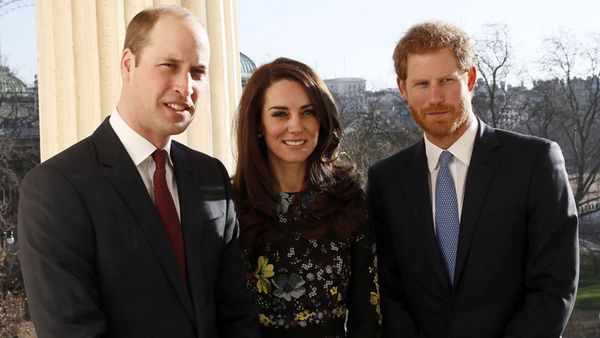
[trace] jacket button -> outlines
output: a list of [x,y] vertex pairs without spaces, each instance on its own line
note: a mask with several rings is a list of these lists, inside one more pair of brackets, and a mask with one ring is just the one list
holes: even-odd
[[458,318],[460,316],[460,312],[458,311],[453,311],[452,313],[452,317],[454,318]]

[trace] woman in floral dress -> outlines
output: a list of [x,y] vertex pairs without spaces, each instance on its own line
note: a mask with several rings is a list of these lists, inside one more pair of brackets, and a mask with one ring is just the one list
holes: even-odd
[[249,80],[241,99],[237,119],[237,133],[238,161],[233,183],[236,208],[240,224],[240,244],[247,269],[247,286],[257,301],[263,338],[282,337],[324,338],[353,337],[368,338],[377,336],[380,316],[373,233],[366,219],[364,194],[352,170],[337,163],[337,153],[341,135],[339,115],[331,95],[322,80],[306,65],[290,59],[280,58],[258,68]]

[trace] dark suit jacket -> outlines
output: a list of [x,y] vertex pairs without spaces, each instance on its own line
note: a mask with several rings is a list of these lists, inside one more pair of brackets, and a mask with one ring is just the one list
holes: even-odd
[[174,252],[136,167],[106,119],[92,135],[31,170],[22,182],[18,218],[18,235],[21,263],[31,314],[39,337],[203,337],[259,337],[254,302],[244,288],[243,268],[237,243],[238,227],[232,202],[229,178],[224,166],[217,160],[172,141],[171,153],[178,189],[189,282],[187,286],[180,276]]
[[369,171],[369,201],[376,229],[384,337],[455,337],[459,338],[526,337],[559,337],[568,319],[574,303],[578,276],[578,242],[576,209],[565,169],[563,157],[557,144],[546,140],[491,128],[480,122],[466,181],[456,264],[455,285],[450,285],[434,231],[425,147],[422,141],[374,165]]

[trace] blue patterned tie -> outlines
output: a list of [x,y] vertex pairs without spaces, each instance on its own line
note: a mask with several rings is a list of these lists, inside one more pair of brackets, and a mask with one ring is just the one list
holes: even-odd
[[443,151],[439,160],[439,170],[436,183],[435,198],[435,205],[437,236],[439,246],[443,254],[451,284],[454,284],[454,278],[456,257],[459,231],[459,222],[457,198],[454,182],[449,169],[448,165],[453,156],[449,151]]

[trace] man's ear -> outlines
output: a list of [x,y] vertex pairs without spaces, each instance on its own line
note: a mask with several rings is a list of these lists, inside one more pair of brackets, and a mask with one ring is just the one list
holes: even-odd
[[120,64],[121,73],[123,81],[129,81],[131,77],[132,72],[135,67],[135,56],[128,47],[123,51]]
[[397,85],[401,95],[404,100],[407,101],[406,87],[406,83],[398,77],[397,78]]
[[469,92],[473,92],[474,87],[476,83],[477,75],[477,71],[475,66],[473,65],[468,71],[467,76],[468,74],[468,88]]

